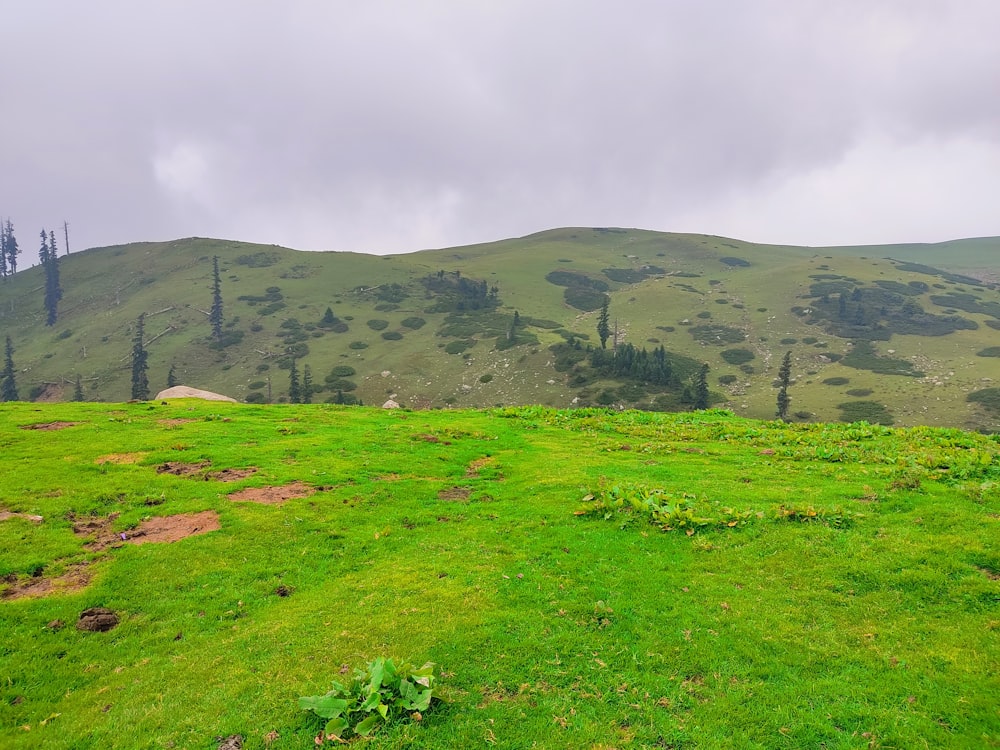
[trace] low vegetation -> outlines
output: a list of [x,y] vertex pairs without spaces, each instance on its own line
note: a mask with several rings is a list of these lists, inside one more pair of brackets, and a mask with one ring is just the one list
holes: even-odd
[[0,417],[6,469],[0,477],[0,629],[0,746],[7,748],[302,748],[353,740],[369,748],[523,747],[987,747],[1000,742],[997,624],[1000,620],[1000,440],[962,430],[752,421],[719,410],[682,414],[532,407],[414,412],[328,405],[245,405],[191,401],[132,403],[3,404]]

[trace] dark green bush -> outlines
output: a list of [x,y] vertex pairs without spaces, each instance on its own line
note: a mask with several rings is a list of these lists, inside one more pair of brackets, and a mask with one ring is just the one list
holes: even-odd
[[755,359],[755,354],[750,350],[742,348],[724,350],[720,353],[720,357],[726,362],[733,365],[737,365],[745,363]]
[[385,320],[379,319],[372,319],[367,321],[368,327],[375,331],[379,331],[383,330],[389,326],[389,322]]

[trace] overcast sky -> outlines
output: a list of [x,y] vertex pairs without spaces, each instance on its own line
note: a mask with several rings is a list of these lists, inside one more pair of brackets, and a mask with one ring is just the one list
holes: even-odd
[[0,215],[11,217],[29,263],[41,228],[60,230],[69,221],[71,250],[133,241],[212,236],[314,249],[384,253],[489,241],[566,225],[619,226],[725,235],[753,241],[813,245],[923,241],[1000,234],[1000,2],[993,0],[287,0],[9,0],[0,18]]

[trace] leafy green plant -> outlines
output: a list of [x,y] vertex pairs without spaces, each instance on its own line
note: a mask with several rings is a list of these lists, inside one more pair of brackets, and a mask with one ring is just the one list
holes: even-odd
[[684,493],[678,496],[661,489],[629,485],[616,485],[587,494],[582,500],[583,504],[575,515],[597,516],[609,521],[616,513],[638,512],[665,531],[683,531],[689,536],[708,528],[732,528],[744,525],[759,515],[748,509],[742,511]]
[[355,669],[351,681],[346,685],[333,680],[331,690],[324,695],[300,697],[299,708],[312,711],[327,722],[315,741],[317,745],[326,740],[341,742],[352,735],[369,737],[379,726],[409,717],[420,722],[423,712],[428,710],[434,698],[441,700],[440,690],[436,695],[435,665],[429,661],[419,668],[408,662],[397,665],[390,659],[380,657],[375,659],[364,669]]

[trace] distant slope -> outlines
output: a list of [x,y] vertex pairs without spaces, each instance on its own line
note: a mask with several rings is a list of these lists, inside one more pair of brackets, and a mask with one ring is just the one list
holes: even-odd
[[[317,401],[340,400],[379,404],[390,398],[410,408],[538,403],[554,406],[609,405],[673,410],[693,407],[692,375],[703,361],[710,366],[711,403],[750,417],[774,417],[777,369],[784,352],[792,351],[791,418],[798,420],[858,420],[1000,429],[1000,396],[994,393],[1000,332],[1000,291],[979,280],[1000,267],[1000,239],[990,238],[926,245],[813,248],[761,245],[721,237],[612,228],[563,228],[496,242],[388,256],[297,251],[274,246],[198,238],[92,249],[60,259],[64,296],[56,326],[44,326],[41,268],[27,269],[0,284],[0,329],[13,339],[20,396],[41,400],[69,400],[79,375],[88,400],[125,400],[130,394],[130,348],[135,320],[145,312],[152,389],[164,387],[171,366],[178,382],[256,401],[287,399],[292,358],[301,377],[308,365]],[[604,294],[619,345],[650,358],[662,346],[670,376],[656,383],[648,360],[632,362],[628,373],[586,351],[600,346],[596,325]],[[227,335],[222,348],[211,341],[207,314],[211,301],[211,259],[219,256]]]

